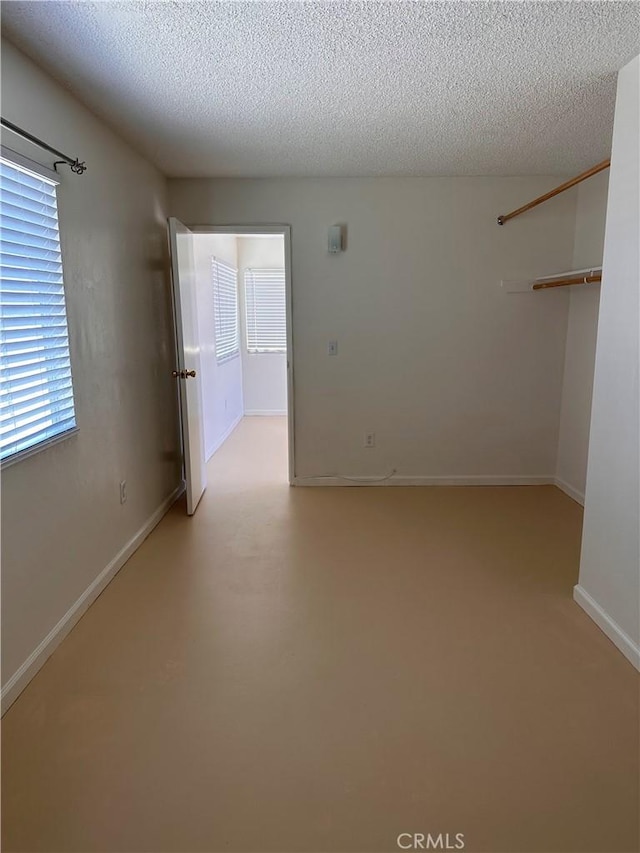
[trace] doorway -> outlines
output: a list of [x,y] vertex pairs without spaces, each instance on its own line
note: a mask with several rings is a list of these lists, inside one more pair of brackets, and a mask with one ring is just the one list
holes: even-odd
[[[288,466],[282,472],[282,481],[292,483],[295,475],[293,421],[293,378],[291,312],[290,232],[289,226],[222,226],[192,227],[180,226],[189,234],[190,250],[189,264],[182,261],[179,250],[173,254],[174,299],[185,298],[185,289],[191,291],[197,352],[178,352],[177,378],[182,382],[190,376],[192,390],[197,385],[199,404],[196,413],[183,404],[184,394],[180,395],[183,439],[193,432],[193,416],[199,419],[201,469],[226,442],[243,420],[251,418],[253,434],[265,433],[265,448],[268,453],[268,437],[274,427],[288,434]],[[184,446],[186,490],[189,496],[189,481],[188,448]],[[197,362],[197,371],[180,370],[188,361]],[[170,219],[170,230],[181,224]],[[181,334],[177,327],[177,342],[180,351]],[[200,496],[192,500],[192,515]],[[182,312],[177,305],[176,324]],[[186,289],[185,279],[192,282]]]

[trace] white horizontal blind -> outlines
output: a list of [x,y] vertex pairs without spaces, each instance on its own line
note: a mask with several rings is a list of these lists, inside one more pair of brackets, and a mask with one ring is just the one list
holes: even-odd
[[215,346],[216,358],[219,363],[239,354],[237,269],[223,261],[213,257],[212,262],[212,270],[214,305],[215,335]]
[[245,275],[246,318],[247,332],[247,347],[249,352],[286,352],[286,302],[285,273],[284,269],[246,269]]
[[4,459],[57,436],[76,427],[58,223],[55,183],[0,158],[0,458]]

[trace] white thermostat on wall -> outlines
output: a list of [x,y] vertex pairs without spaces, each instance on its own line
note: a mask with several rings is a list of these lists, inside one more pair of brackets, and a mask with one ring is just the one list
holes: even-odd
[[328,243],[328,252],[334,254],[339,253],[343,250],[342,229],[342,225],[334,225],[329,228]]

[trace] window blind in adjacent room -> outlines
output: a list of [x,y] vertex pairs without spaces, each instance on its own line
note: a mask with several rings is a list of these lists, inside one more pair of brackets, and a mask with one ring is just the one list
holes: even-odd
[[245,286],[247,341],[248,352],[286,352],[286,294],[284,269],[246,269],[245,274]]
[[224,361],[233,357],[239,353],[238,310],[237,279],[237,269],[223,261],[213,257],[212,262],[212,269],[214,304],[215,336],[215,346],[216,358],[218,362]]

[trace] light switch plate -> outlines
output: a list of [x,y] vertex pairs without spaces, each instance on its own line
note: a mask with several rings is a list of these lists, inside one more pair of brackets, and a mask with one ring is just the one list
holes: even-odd
[[329,228],[328,243],[328,249],[329,253],[334,254],[340,253],[342,250],[342,229],[340,225],[334,225]]

